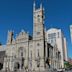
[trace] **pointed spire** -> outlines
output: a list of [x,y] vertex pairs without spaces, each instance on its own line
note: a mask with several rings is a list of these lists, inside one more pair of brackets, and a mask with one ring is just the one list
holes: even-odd
[[41,0],[40,8],[42,9],[43,7],[43,0]]
[[21,32],[25,32],[23,28],[21,31]]
[[34,1],[33,8],[35,11],[35,5],[36,7],[35,0]]
[[35,0],[34,1],[34,7],[35,5]]

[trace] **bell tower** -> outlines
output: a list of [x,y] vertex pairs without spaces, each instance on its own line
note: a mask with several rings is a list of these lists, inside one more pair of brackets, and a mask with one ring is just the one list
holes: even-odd
[[[45,58],[44,60],[45,54],[45,50],[44,52],[45,47],[45,43],[43,42],[45,42],[45,38],[43,37],[45,37],[44,30],[44,9],[42,3],[42,1],[39,8],[36,8],[36,5],[34,0],[33,9],[33,39],[35,43],[35,58],[37,62],[38,60],[38,63],[36,63],[37,70],[39,67],[39,69],[44,70],[45,62]],[[37,66],[37,64],[38,64],[38,65]]]
[[41,2],[40,7],[41,8],[36,9],[36,5],[34,0],[33,11],[33,39],[36,40],[34,39],[39,39],[40,38],[41,39],[42,38],[44,34],[43,35],[44,29],[44,9]]

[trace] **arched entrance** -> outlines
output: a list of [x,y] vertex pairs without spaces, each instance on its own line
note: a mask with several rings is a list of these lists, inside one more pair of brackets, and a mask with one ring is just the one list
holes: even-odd
[[20,68],[23,69],[24,67],[24,63],[26,55],[26,50],[22,47],[20,47],[18,51],[18,55],[20,62],[19,61],[20,65]]
[[0,63],[0,71],[3,67],[3,63]]

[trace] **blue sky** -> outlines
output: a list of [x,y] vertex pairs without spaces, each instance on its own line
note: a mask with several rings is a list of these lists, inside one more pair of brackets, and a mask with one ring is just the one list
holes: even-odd
[[[7,38],[7,34],[8,30],[14,30],[14,33],[17,34],[22,30],[20,29],[24,29],[27,33],[27,30],[32,36],[33,23],[33,19],[32,21],[33,15],[33,9],[32,11],[33,7],[33,0],[0,0],[0,41],[2,44],[6,44]],[[67,38],[67,42],[68,48],[69,57],[72,57],[72,47],[70,39],[70,32],[69,27],[72,23],[72,0],[43,0],[43,4],[45,9],[45,27],[48,29],[53,27],[62,29],[63,32],[65,37]],[[37,7],[39,7],[40,1],[42,0],[36,0]]]

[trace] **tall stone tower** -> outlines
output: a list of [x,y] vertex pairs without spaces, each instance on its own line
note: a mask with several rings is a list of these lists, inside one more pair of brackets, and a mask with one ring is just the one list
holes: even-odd
[[36,9],[36,5],[34,1],[33,10],[33,39],[35,42],[35,58],[37,62],[36,64],[38,69],[39,68],[42,70],[44,70],[45,60],[45,45],[44,40],[45,42],[44,34],[45,36],[44,31],[44,10],[41,2],[40,7],[41,8]]

